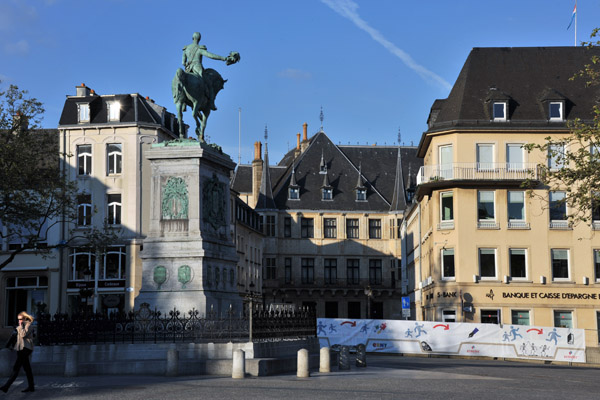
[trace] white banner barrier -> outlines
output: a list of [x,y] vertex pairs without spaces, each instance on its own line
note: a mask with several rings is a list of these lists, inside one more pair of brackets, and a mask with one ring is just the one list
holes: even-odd
[[585,335],[583,329],[556,328],[516,325],[506,325],[467,323],[448,323],[424,321],[382,320],[359,320],[319,318],[317,322],[317,333],[321,346],[346,345],[352,346],[362,343],[366,345],[368,352],[377,352],[495,357],[561,361],[585,363]]

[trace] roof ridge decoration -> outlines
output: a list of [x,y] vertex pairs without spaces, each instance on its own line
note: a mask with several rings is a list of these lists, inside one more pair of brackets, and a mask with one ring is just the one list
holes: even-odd
[[400,201],[400,195],[404,196],[405,202],[406,204],[406,194],[402,168],[401,155],[401,148],[402,147],[398,146],[396,173],[393,193],[392,202],[390,206],[390,211],[402,211],[402,205]]
[[359,188],[364,188],[364,185],[362,177],[362,161],[359,162],[358,174],[358,178],[356,186],[357,190]]
[[268,151],[268,129],[265,124],[265,141],[264,164],[262,171],[261,181],[261,185],[259,191],[259,197],[257,203],[257,209],[268,210],[273,209],[277,209],[273,197],[271,183],[271,179],[269,166]]

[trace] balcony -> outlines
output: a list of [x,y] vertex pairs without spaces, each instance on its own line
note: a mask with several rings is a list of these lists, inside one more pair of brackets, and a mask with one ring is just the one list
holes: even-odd
[[510,181],[521,182],[527,180],[539,180],[539,173],[537,164],[533,163],[451,163],[453,164],[431,165],[421,167],[417,176],[417,185],[422,185],[450,181]]

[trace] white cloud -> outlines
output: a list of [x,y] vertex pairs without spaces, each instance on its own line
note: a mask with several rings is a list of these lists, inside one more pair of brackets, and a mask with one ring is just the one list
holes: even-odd
[[377,30],[372,27],[358,15],[358,4],[351,0],[320,0],[325,4],[341,16],[351,21],[359,28],[371,36],[371,38],[380,44],[392,54],[399,58],[405,65],[414,71],[422,78],[426,81],[440,86],[447,90],[451,89],[452,85],[438,75],[419,64],[408,54],[388,40]]
[[312,74],[309,72],[291,68],[289,68],[282,71],[280,71],[278,75],[281,77],[290,79],[295,80],[308,80],[312,78]]
[[19,55],[25,55],[29,53],[29,43],[25,40],[19,40],[19,41],[12,43],[5,44],[4,49],[8,54]]

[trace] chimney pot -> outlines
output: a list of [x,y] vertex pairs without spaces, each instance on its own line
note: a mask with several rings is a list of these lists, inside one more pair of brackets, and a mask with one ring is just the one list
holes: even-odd
[[297,145],[296,149],[299,150],[300,150],[300,133],[297,133]]
[[307,137],[307,124],[306,121],[303,125],[303,141],[307,141],[308,140]]

